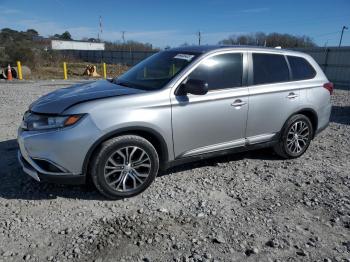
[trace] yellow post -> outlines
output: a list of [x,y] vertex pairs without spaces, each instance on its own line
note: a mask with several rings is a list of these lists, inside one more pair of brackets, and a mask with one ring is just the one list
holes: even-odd
[[67,80],[67,67],[66,62],[63,62],[63,66],[64,76],[64,80]]
[[18,79],[21,80],[23,79],[22,72],[21,62],[19,61],[17,61],[18,76]]
[[103,63],[103,71],[104,79],[108,78],[107,77],[106,68],[106,63]]

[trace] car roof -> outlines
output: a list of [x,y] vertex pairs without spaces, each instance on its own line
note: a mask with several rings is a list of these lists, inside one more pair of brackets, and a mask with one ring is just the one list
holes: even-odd
[[298,55],[304,55],[303,53],[296,51],[285,49],[278,48],[264,47],[257,46],[237,45],[203,45],[201,46],[184,46],[170,49],[171,51],[182,52],[199,53],[201,54],[223,50],[230,50],[261,51],[266,51],[270,53],[273,52],[281,54],[282,53],[292,53]]

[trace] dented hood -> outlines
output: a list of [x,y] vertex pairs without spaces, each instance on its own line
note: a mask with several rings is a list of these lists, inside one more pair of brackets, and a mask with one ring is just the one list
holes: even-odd
[[39,113],[52,114],[59,114],[63,113],[66,109],[76,104],[87,101],[104,98],[117,96],[121,96],[142,93],[146,91],[122,86],[110,82],[106,80],[101,80],[99,81],[91,82],[80,84],[74,85],[70,87],[59,89],[55,91],[43,96],[36,101],[30,105],[29,110],[33,112]]

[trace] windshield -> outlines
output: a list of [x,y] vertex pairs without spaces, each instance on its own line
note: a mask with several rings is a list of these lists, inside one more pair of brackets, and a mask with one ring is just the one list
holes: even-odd
[[164,51],[155,54],[141,62],[113,81],[115,83],[121,85],[145,90],[149,91],[161,89],[175,76],[194,60],[198,55],[197,53],[182,52],[170,51]]

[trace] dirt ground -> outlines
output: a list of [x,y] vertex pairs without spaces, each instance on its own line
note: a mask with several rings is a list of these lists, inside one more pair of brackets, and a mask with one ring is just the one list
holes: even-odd
[[330,126],[314,139],[306,154],[296,160],[281,160],[268,149],[236,154],[180,166],[160,174],[151,187],[139,196],[119,201],[108,201],[92,189],[84,187],[42,184],[35,181],[23,173],[17,161],[16,131],[23,113],[32,101],[49,91],[72,84],[74,82],[57,80],[14,83],[0,82],[0,261],[207,261],[350,261],[350,93],[343,89],[336,89],[333,98],[333,107]]

